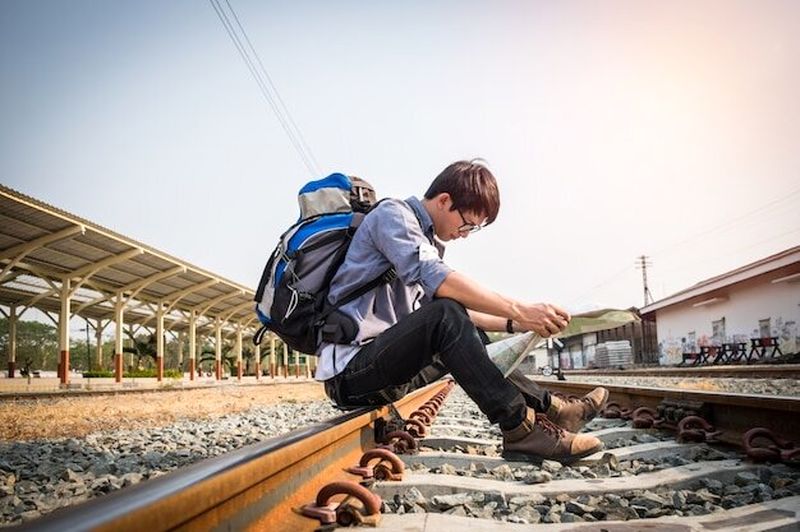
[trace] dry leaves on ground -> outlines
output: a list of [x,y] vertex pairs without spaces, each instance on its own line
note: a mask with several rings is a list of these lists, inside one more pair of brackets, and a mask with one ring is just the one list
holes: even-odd
[[226,385],[200,389],[90,396],[75,396],[41,399],[15,399],[0,402],[0,441],[10,441],[65,437],[80,437],[93,432],[163,426],[180,419],[201,419],[214,418],[280,402],[303,402],[325,400],[322,384],[312,382],[292,384],[269,384],[244,386]]

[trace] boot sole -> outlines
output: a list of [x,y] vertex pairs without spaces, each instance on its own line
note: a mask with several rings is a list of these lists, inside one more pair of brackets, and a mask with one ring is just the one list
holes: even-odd
[[564,465],[567,465],[600,451],[604,449],[604,446],[601,441],[600,445],[581,453],[564,457],[552,457],[528,454],[515,451],[502,451],[501,456],[504,460],[511,461],[527,462],[540,465],[545,460],[550,460],[558,462]]

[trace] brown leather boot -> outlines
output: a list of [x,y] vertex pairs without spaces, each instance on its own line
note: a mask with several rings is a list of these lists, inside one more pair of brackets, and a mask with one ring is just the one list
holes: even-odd
[[554,423],[571,432],[578,432],[585,424],[596,416],[605,405],[609,395],[608,389],[598,387],[580,399],[563,400],[555,396],[551,396],[551,405],[547,412],[549,419]]
[[503,431],[503,458],[516,461],[526,461],[539,463],[543,460],[553,460],[567,464],[603,449],[603,443],[596,437],[584,434],[576,434],[569,432],[554,424],[543,414],[538,414],[528,407],[526,419],[516,428]]

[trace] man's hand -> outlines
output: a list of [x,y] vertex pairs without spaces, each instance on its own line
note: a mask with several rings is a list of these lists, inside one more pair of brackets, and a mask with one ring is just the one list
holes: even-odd
[[515,306],[515,314],[514,321],[518,324],[521,329],[535,332],[545,339],[564,330],[567,326],[571,318],[568,312],[555,305],[543,303],[537,304],[520,304]]

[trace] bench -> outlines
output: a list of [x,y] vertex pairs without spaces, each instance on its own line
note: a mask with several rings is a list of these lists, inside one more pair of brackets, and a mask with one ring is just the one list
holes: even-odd
[[779,355],[783,355],[778,343],[778,337],[763,337],[759,338],[751,338],[751,349],[747,356],[747,360],[748,364],[753,358],[754,353],[757,358],[765,358],[767,350],[772,347],[769,357],[774,357],[776,353]]

